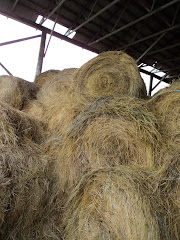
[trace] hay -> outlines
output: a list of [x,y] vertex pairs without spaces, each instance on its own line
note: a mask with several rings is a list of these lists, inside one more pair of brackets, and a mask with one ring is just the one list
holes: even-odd
[[87,104],[94,101],[98,98],[103,96],[114,95],[119,95],[117,96],[126,95],[136,97],[145,98],[147,97],[146,88],[144,83],[138,71],[137,65],[133,58],[121,51],[113,51],[109,52],[105,52],[100,54],[96,57],[89,61],[80,68],[75,76],[75,87],[78,97],[79,101],[83,104]]
[[179,161],[180,157],[180,150],[178,145],[171,146],[167,143],[161,147],[160,152],[158,157],[158,161],[160,161],[162,165],[162,166],[156,173],[160,180],[160,191],[162,196],[163,194],[163,198],[165,202],[169,202],[167,209],[168,210],[164,213],[165,217],[166,215],[171,219],[167,221],[167,222],[169,230],[171,237],[170,239],[180,239],[180,165]]
[[58,227],[60,215],[61,197],[57,181],[58,178],[55,169],[55,161],[46,155],[44,153],[44,126],[40,121],[36,120],[21,112],[11,108],[6,105],[1,103],[0,116],[0,149],[1,153],[0,158],[0,178],[3,178],[0,182],[0,197],[3,201],[0,202],[0,224],[1,228],[0,235],[0,239],[10,239],[14,240],[25,239],[29,240],[32,239],[59,239],[60,237]]
[[42,116],[42,120],[46,122],[48,126],[48,130],[50,131],[52,136],[64,138],[69,127],[74,119],[80,112],[80,107],[77,102],[73,93],[74,89],[73,88],[73,80],[74,74],[77,70],[72,68],[73,69],[66,69],[60,72],[54,80],[45,84],[42,88],[38,95],[38,100],[44,107],[43,115]]
[[42,103],[37,100],[33,100],[29,102],[28,103],[22,110],[22,111],[31,116],[34,118],[36,118],[40,120],[42,120],[42,115],[44,111],[44,107]]
[[[24,143],[28,141],[33,141],[34,143],[41,144],[44,139],[44,131],[46,127],[46,125],[40,121],[31,117],[26,114],[19,111],[13,108],[12,108],[8,105],[1,102],[0,103],[0,119],[1,123],[0,128],[1,129],[0,138],[1,143],[6,144],[6,143],[11,144],[14,146]],[[11,140],[11,135],[15,135],[16,139],[13,137]]]
[[41,86],[43,86],[45,83],[50,82],[55,78],[53,77],[55,77],[62,71],[56,70],[48,70],[48,71],[41,73],[35,78],[34,82]]
[[141,169],[134,168],[134,169],[122,165],[120,168],[104,168],[91,172],[84,176],[72,195],[70,197],[65,209],[65,219],[64,224],[65,230],[63,239],[70,240],[95,240],[108,239],[115,240],[119,239],[140,240],[148,239],[150,240],[154,239],[158,240],[162,239],[161,232],[158,222],[158,215],[156,211],[156,205],[159,199],[155,199],[155,195],[152,194],[154,189],[153,179]]
[[[178,82],[173,84],[169,87],[163,89],[159,91],[156,95],[152,97],[148,104],[151,110],[157,115],[159,122],[159,126],[160,126],[159,130],[163,136],[166,142],[171,140],[172,144],[177,144],[177,147],[180,143],[180,81]],[[174,91],[179,90],[179,93]]]
[[34,83],[28,82],[22,79],[16,77],[10,76],[0,76],[0,101],[2,101],[8,104],[17,109],[22,110],[22,108],[26,106],[27,103],[31,100],[36,98],[37,93],[39,90],[40,89],[38,85]]
[[155,153],[160,141],[160,136],[156,128],[157,121],[153,114],[146,109],[145,105],[145,101],[139,99],[126,97],[104,97],[99,99],[91,105],[75,119],[64,140],[60,154],[59,168],[61,173],[61,184],[65,186],[71,187],[77,184],[84,171],[88,168],[95,168],[105,166],[118,166],[122,164],[131,165],[141,165],[150,168],[154,168],[156,164]]

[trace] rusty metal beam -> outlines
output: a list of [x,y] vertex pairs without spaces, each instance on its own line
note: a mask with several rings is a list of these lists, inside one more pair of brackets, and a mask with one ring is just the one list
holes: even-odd
[[[41,31],[43,31],[47,33],[47,34],[51,34],[51,30],[45,27],[31,21],[13,14],[12,12],[5,10],[0,9],[0,14],[4,15],[4,16],[8,17],[25,24]],[[57,32],[53,31],[52,35],[62,40],[64,40],[75,45],[88,50],[97,53],[99,53],[99,50],[95,48],[88,46],[87,45],[70,38],[67,37]]]
[[40,37],[42,36],[40,35],[35,35],[35,36],[24,38],[10,41],[6,42],[0,43],[0,46],[3,46],[11,44],[20,42],[33,39]]
[[180,1],[178,0],[174,0],[158,8],[135,20],[119,28],[114,31],[109,33],[102,37],[94,41],[90,44],[88,45],[92,45],[101,41],[121,31],[126,29],[147,18],[154,15],[163,10]]

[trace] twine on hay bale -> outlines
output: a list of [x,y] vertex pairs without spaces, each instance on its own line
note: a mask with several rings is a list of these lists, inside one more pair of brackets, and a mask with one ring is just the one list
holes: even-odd
[[113,96],[100,98],[91,105],[75,119],[64,140],[59,154],[61,159],[58,163],[62,179],[60,184],[71,187],[77,184],[84,171],[88,168],[95,168],[105,166],[118,166],[122,164],[131,165],[141,165],[150,168],[154,168],[156,164],[155,151],[159,144],[160,140],[160,135],[157,130],[157,121],[153,114],[146,109],[145,101],[139,99],[126,97],[111,97]]
[[9,76],[7,76],[3,75],[5,76],[0,76],[0,101],[2,101],[17,109],[22,110],[22,109],[30,100],[35,99],[36,99],[36,96],[40,88],[37,84],[29,82],[17,77]]
[[170,142],[170,139],[173,145],[176,143],[178,146],[180,143],[180,81],[178,81],[170,86],[161,90],[152,97],[148,104],[151,110],[156,114],[159,121],[159,126],[160,126],[159,130],[162,134],[164,139]]
[[66,69],[60,72],[53,81],[46,83],[42,88],[38,95],[38,101],[43,105],[44,109],[42,116],[42,120],[46,122],[48,126],[48,130],[50,131],[52,136],[64,138],[69,127],[74,119],[80,112],[80,107],[77,102],[73,93],[74,89],[73,88],[73,80],[74,74],[76,71],[75,67],[70,69]]
[[0,116],[0,149],[1,153],[0,158],[0,178],[3,178],[0,182],[0,199],[4,199],[0,203],[0,227],[1,225],[0,236],[1,239],[10,239],[14,240],[25,239],[29,240],[34,239],[38,240],[41,239],[60,239],[58,227],[60,215],[61,200],[61,196],[57,182],[58,179],[55,168],[55,160],[44,154],[43,145],[40,145],[44,139],[43,124],[36,120],[21,112],[11,108],[7,105],[1,103]]
[[96,57],[84,64],[77,72],[75,76],[75,89],[77,93],[78,99],[82,104],[87,104],[94,101],[98,98],[103,96],[114,95],[127,95],[135,97],[145,98],[147,97],[146,88],[144,83],[139,73],[138,68],[134,59],[121,51],[108,51],[100,54]]
[[137,240],[152,239],[161,240],[161,232],[158,221],[158,215],[155,208],[157,200],[152,193],[154,189],[154,181],[146,172],[141,169],[124,166],[120,166],[119,168],[103,168],[90,172],[81,179],[81,181],[71,195],[65,209],[64,224],[65,230],[63,239],[72,240],[91,240],[110,239],[114,240],[121,239]]
[[42,73],[41,73],[35,78],[34,82],[41,86],[42,86],[48,82],[52,81],[54,78],[55,77],[62,71],[59,70],[50,70],[46,71]]

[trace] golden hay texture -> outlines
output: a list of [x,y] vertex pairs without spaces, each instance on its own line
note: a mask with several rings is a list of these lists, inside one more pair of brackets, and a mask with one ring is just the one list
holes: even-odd
[[163,198],[165,202],[169,201],[168,209],[169,210],[164,213],[164,216],[169,215],[167,214],[171,213],[171,221],[167,221],[169,222],[169,230],[171,236],[173,236],[169,239],[180,239],[180,147],[175,144],[174,146],[167,143],[167,144],[162,146],[158,155],[158,159],[162,164],[162,166],[155,174],[159,177],[160,181],[160,190],[162,195],[163,193],[164,197],[165,198]]
[[0,101],[7,103],[13,107],[17,109],[22,110],[22,109],[30,100],[35,99],[36,99],[36,96],[40,88],[37,84],[29,82],[26,81],[17,77],[9,76],[7,76],[3,75],[5,76],[0,76]]
[[59,188],[57,184],[57,175],[54,167],[55,163],[54,160],[45,155],[43,149],[43,144],[44,140],[43,133],[43,124],[38,121],[31,118],[27,115],[4,104],[1,104],[0,113],[0,176],[1,180],[0,185],[0,211],[0,239],[21,240],[59,239],[59,232],[58,227],[60,215],[61,197],[59,193]]
[[159,122],[160,129],[159,129],[166,141],[170,141],[173,142],[173,146],[175,144],[180,145],[180,81],[178,81],[170,86],[161,90],[152,97],[148,104],[151,110],[157,115]]
[[61,72],[58,70],[48,70],[48,71],[41,73],[35,78],[34,82],[41,86],[42,86],[46,83],[49,82],[55,78],[53,77],[55,77]]
[[126,95],[145,98],[147,97],[146,88],[144,83],[139,73],[135,60],[131,57],[121,51],[108,51],[100,54],[96,57],[84,64],[77,72],[75,76],[75,87],[78,97],[79,101],[83,104],[88,104],[93,101],[100,97],[104,96],[113,95]]
[[44,109],[42,117],[42,120],[46,122],[48,126],[48,130],[50,131],[52,136],[63,138],[66,134],[67,130],[74,119],[80,112],[80,108],[73,94],[73,79],[76,69],[72,68],[73,69],[66,69],[60,72],[53,81],[46,83],[42,88],[38,95],[38,101],[43,105]]
[[75,119],[64,140],[60,154],[59,168],[61,173],[61,184],[65,186],[67,184],[71,187],[77,184],[84,171],[88,168],[95,168],[105,166],[119,166],[120,164],[135,165],[141,165],[152,169],[155,165],[155,151],[160,141],[160,136],[156,128],[157,121],[153,114],[146,109],[144,100],[126,97],[114,97],[110,96],[101,98],[96,101],[91,105]]
[[155,199],[153,194],[154,188],[152,178],[141,169],[133,168],[122,166],[118,168],[104,168],[93,171],[84,176],[75,190],[71,195],[65,209],[64,228],[65,226],[64,239],[69,240],[103,240],[101,239],[122,240],[126,239],[133,240],[150,240],[154,239],[159,240],[161,239],[161,230],[158,221],[158,215],[155,208],[157,199]]
[[[14,146],[21,144],[26,143],[26,141],[32,141],[39,144],[43,142],[44,136],[45,124],[40,121],[33,118],[24,113],[21,112],[15,109],[4,103],[0,102],[0,106],[1,130],[1,136],[0,134],[1,139],[0,141],[11,145],[17,144]],[[11,140],[11,136],[12,134],[13,138]],[[15,134],[16,138],[15,140],[14,136]]]
[[42,119],[42,115],[44,111],[44,107],[42,103],[37,100],[31,100],[33,101],[29,101],[27,105],[22,109],[22,111],[31,116],[40,120]]

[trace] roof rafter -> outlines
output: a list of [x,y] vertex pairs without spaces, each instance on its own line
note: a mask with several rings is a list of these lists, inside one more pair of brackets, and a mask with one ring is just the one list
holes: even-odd
[[161,34],[167,32],[174,30],[180,27],[180,24],[177,24],[177,25],[167,28],[158,32],[143,38],[138,40],[131,43],[129,43],[125,45],[120,48],[116,49],[117,50],[121,50],[123,49],[131,46],[142,42],[152,38]]
[[151,12],[150,12],[143,16],[127,24],[112,32],[111,32],[108,34],[92,42],[90,45],[94,45],[92,44],[97,43],[117,33],[137,23],[153,15],[158,13],[159,12],[172,5],[180,1],[178,0],[174,0],[158,8]]

